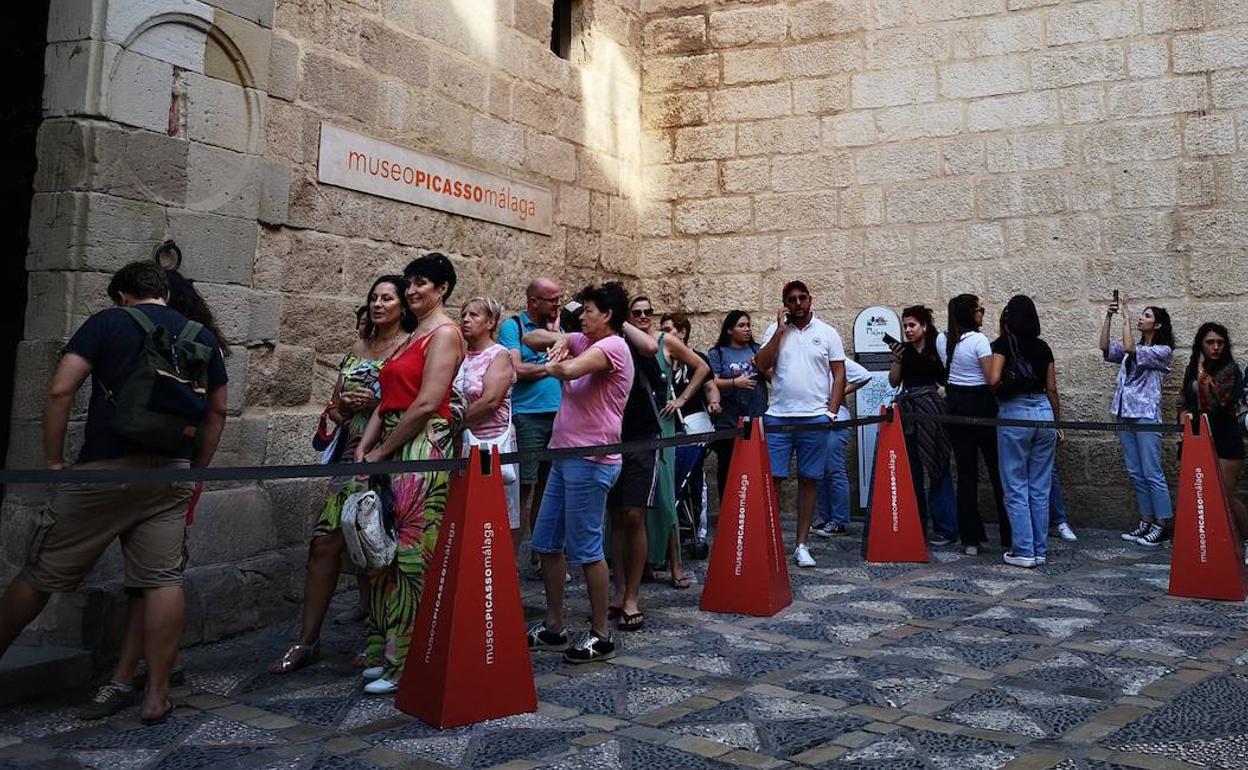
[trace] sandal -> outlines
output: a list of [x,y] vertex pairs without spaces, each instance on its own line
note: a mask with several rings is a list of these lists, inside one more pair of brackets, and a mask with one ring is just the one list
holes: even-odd
[[617,624],[618,631],[636,631],[642,629],[645,624],[645,616],[643,612],[639,611],[635,613],[622,612]]
[[312,664],[319,660],[319,641],[309,645],[301,644],[294,644],[279,659],[268,666],[268,673],[278,675],[287,674]]
[[680,590],[689,589],[694,583],[693,579],[688,574],[684,574],[679,577],[672,576],[669,584],[674,589]]
[[624,614],[622,607],[608,605],[607,618],[609,620],[615,620],[619,618]]
[[141,717],[140,722],[146,726],[154,726],[165,722],[175,709],[175,702],[170,698],[166,698],[166,707],[162,712],[155,716],[151,717]]

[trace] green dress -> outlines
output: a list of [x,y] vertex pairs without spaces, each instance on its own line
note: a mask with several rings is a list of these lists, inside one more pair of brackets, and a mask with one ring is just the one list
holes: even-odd
[[[645,519],[647,539],[647,563],[657,566],[666,564],[668,557],[668,543],[671,532],[677,525],[675,490],[675,447],[666,447],[659,452],[658,482],[654,507],[649,508]],[[665,402],[674,397],[672,375],[672,367],[663,352],[665,334],[660,334],[658,339],[659,349],[656,359],[663,374],[666,391]],[[675,415],[660,418],[661,437],[670,437],[676,435],[676,420]]]

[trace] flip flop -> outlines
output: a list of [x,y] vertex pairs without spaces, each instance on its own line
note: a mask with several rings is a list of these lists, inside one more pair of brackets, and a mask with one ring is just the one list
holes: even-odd
[[175,702],[170,698],[166,698],[167,708],[159,714],[153,717],[141,717],[140,722],[146,726],[152,726],[164,723],[175,709]]
[[645,614],[640,611],[635,613],[622,613],[617,624],[617,629],[625,632],[641,630],[645,624]]
[[624,614],[622,607],[609,605],[607,615],[608,620],[615,620],[619,618]]
[[692,578],[687,574],[678,577],[680,578],[674,577],[670,580],[670,586],[674,589],[680,590],[689,589],[694,583]]

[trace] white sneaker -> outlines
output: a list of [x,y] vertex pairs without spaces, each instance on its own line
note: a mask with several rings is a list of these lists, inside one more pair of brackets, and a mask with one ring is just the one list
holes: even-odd
[[806,544],[798,544],[795,549],[794,554],[795,561],[798,566],[804,568],[808,568],[816,566],[816,562],[811,556],[808,548]]
[[361,675],[364,680],[369,681],[380,680],[385,672],[385,666],[374,666],[366,668],[361,671]]
[[1244,563],[1248,565],[1248,541],[1244,541]]
[[1047,564],[1047,556],[1034,556],[1036,566],[1043,566]]
[[1057,526],[1057,531],[1060,537],[1065,541],[1072,542],[1077,541],[1077,537],[1073,530],[1068,523],[1064,522]]
[[398,692],[398,684],[382,677],[368,683],[364,688],[365,693],[372,695],[390,695]]
[[1037,561],[1035,557],[1016,556],[1011,552],[1006,552],[1003,556],[1004,563],[1013,566],[1027,568],[1033,568],[1037,565]]
[[979,552],[978,546],[973,545],[969,545],[964,547],[964,554],[968,556],[977,556]]

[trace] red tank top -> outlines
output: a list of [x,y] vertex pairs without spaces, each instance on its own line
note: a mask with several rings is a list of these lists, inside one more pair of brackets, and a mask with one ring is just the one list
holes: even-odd
[[[447,323],[436,327],[428,333],[414,341],[396,357],[392,357],[382,369],[379,378],[381,389],[381,399],[378,409],[381,414],[389,412],[402,412],[409,408],[416,398],[421,388],[428,345],[435,333],[443,326],[455,327],[458,335],[458,327],[453,323]],[[448,387],[437,410],[437,414],[445,419],[450,419],[450,388]]]

